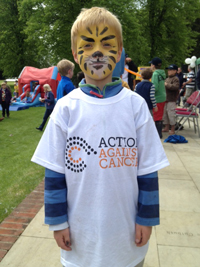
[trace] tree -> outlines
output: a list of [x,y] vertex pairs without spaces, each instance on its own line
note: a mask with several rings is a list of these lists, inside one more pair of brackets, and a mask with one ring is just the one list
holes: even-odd
[[0,17],[0,22],[1,20],[0,27],[0,52],[1,50],[0,59],[0,68],[2,69],[5,76],[17,76],[21,70],[23,63],[23,37],[21,33],[22,26],[18,23],[18,14],[17,1],[13,1],[9,0],[6,1],[0,0],[0,10],[1,8]]
[[142,21],[146,21],[143,26],[146,24],[146,27],[144,27],[142,33],[146,38],[147,42],[150,47],[150,52],[147,58],[146,62],[153,57],[158,56],[162,58],[164,63],[169,63],[173,62],[179,64],[183,62],[186,56],[190,54],[194,47],[196,43],[197,32],[191,31],[191,25],[195,20],[198,15],[199,5],[199,1],[193,0],[181,0],[156,0],[158,1],[150,0],[137,1],[140,3],[140,7],[138,10],[138,14]]

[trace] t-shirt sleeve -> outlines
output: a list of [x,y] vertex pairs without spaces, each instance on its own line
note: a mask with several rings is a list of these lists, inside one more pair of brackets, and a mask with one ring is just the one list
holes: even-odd
[[48,124],[41,139],[31,160],[31,161],[36,163],[44,167],[59,173],[65,173],[65,149],[67,137],[67,126],[68,118],[67,113],[63,111],[58,101],[51,116]]
[[152,173],[169,165],[168,159],[167,158],[162,144],[159,137],[152,117],[148,109],[147,105],[145,101],[141,100],[138,104],[138,108],[135,115],[136,133],[137,137],[138,159],[138,175],[143,175],[147,174]]

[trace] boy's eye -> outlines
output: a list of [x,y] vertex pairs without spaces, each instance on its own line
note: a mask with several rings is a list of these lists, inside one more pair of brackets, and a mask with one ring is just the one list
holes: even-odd
[[84,45],[84,48],[91,48],[93,46],[91,44],[88,44]]
[[103,46],[105,47],[109,47],[112,46],[108,43],[104,43]]

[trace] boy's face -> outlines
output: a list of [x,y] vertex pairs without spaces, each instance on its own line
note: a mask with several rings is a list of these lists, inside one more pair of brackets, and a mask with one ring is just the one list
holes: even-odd
[[79,65],[81,69],[86,75],[95,80],[101,80],[105,78],[112,73],[115,67],[116,63],[120,60],[121,54],[121,48],[119,48],[115,31],[112,27],[104,25],[105,24],[100,24],[86,28],[82,28],[79,33],[77,37],[77,49],[75,54],[73,51],[74,59]]
[[155,69],[155,65],[151,64],[151,68],[153,72]]
[[70,79],[73,77],[74,71],[75,70],[71,69],[68,71],[68,75]]
[[175,76],[177,72],[177,70],[174,70],[168,69],[168,76]]

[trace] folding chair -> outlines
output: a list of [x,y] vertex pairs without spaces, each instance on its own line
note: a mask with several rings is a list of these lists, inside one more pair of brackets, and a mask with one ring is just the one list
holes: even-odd
[[[175,131],[178,132],[183,124],[188,120],[189,125],[190,127],[190,122],[193,122],[195,134],[197,129],[199,137],[200,137],[200,132],[198,119],[199,115],[196,108],[200,106],[200,91],[196,91],[187,99],[187,103],[189,104],[189,107],[187,108],[177,108],[176,110],[176,114],[177,124],[181,126],[179,126],[178,130]],[[180,123],[181,121],[182,123],[182,125],[180,125]]]

